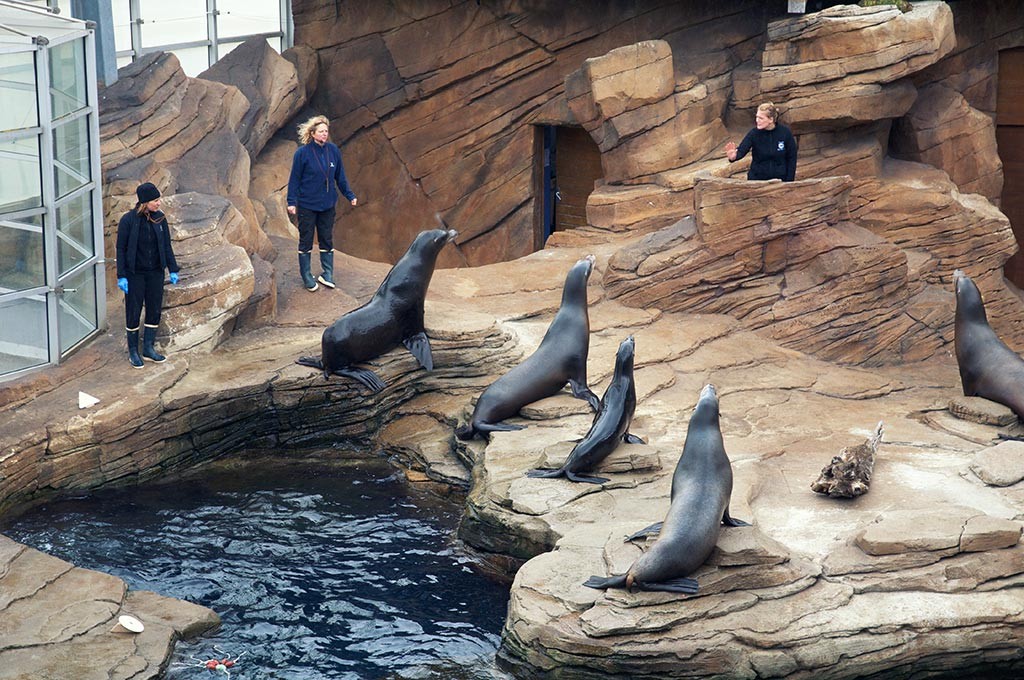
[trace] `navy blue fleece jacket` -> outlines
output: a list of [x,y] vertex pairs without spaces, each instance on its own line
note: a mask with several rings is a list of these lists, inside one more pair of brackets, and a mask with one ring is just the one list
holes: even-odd
[[287,192],[287,205],[320,212],[333,208],[337,201],[337,188],[350,201],[356,197],[348,185],[339,148],[331,142],[326,142],[322,147],[313,140],[299,147],[294,154]]

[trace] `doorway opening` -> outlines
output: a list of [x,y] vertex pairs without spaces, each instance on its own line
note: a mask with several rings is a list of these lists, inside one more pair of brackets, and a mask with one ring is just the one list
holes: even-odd
[[1009,218],[1019,249],[1007,262],[1004,268],[1004,275],[1020,289],[1024,289],[1024,202],[1024,47],[999,51],[998,60],[997,100],[996,111],[996,136],[998,153],[1003,165],[1004,179],[999,208]]
[[603,178],[600,149],[583,127],[545,125],[537,127],[535,156],[538,161],[535,176],[535,195],[539,198],[535,234],[535,247],[540,249],[552,233],[584,226],[588,224],[586,213],[587,199],[595,187],[595,183]]

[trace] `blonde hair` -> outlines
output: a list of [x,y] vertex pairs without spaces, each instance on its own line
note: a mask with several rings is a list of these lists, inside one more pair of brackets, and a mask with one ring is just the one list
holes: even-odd
[[780,112],[778,108],[771,102],[767,102],[759,105],[757,111],[765,114],[770,117],[773,123],[777,123]]
[[329,125],[329,121],[327,117],[323,115],[316,115],[298,126],[298,135],[300,144],[306,144],[312,141],[314,132],[317,126],[321,124]]

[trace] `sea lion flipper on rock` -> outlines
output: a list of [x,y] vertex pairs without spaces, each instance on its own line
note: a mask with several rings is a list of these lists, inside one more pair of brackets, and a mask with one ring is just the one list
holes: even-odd
[[586,400],[594,411],[598,411],[600,407],[600,399],[589,388],[585,383],[578,382],[575,378],[570,378],[568,382],[572,391],[573,396],[580,399]]
[[609,481],[607,478],[583,476],[569,471],[566,471],[565,475],[570,481],[597,484],[602,484]]
[[623,442],[630,444],[635,444],[646,445],[645,441],[639,437],[628,432],[625,432],[622,437]]
[[722,524],[726,526],[734,527],[747,526],[751,526],[751,524],[742,520],[737,519],[730,516],[728,506],[723,515],[722,520]]
[[621,588],[625,587],[626,579],[626,574],[621,575],[604,577],[593,575],[582,585],[596,589]]
[[309,356],[303,356],[295,360],[296,364],[313,367],[319,369],[323,370],[323,365],[319,357]]
[[421,332],[404,339],[403,343],[424,369],[432,372],[433,366],[431,347],[425,332]]
[[663,522],[659,521],[651,525],[632,534],[624,539],[624,542],[630,542],[644,537],[658,534],[663,526]]
[[547,469],[538,468],[529,470],[524,475],[531,478],[556,478],[564,475],[564,471],[562,468],[556,469]]
[[471,423],[461,427],[457,428],[455,434],[461,440],[467,441],[479,434],[486,436],[492,432],[516,431],[526,429],[524,425],[510,424],[501,422],[497,423],[485,423],[483,422],[474,424],[471,420]]
[[635,584],[640,590],[651,591],[670,592],[688,594],[697,594],[699,589],[698,583],[695,579],[687,577],[681,577],[661,582],[655,582],[649,583],[636,581]]
[[334,370],[334,374],[354,379],[374,392],[380,392],[387,384],[381,379],[371,370],[357,367],[348,367],[341,369]]

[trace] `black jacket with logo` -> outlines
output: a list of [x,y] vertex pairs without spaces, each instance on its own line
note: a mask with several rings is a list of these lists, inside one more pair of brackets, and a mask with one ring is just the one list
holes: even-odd
[[752,151],[752,160],[747,176],[748,180],[757,180],[780,179],[787,182],[795,179],[797,155],[797,145],[789,128],[777,123],[772,130],[751,129],[737,147],[736,160],[743,158],[748,152]]

